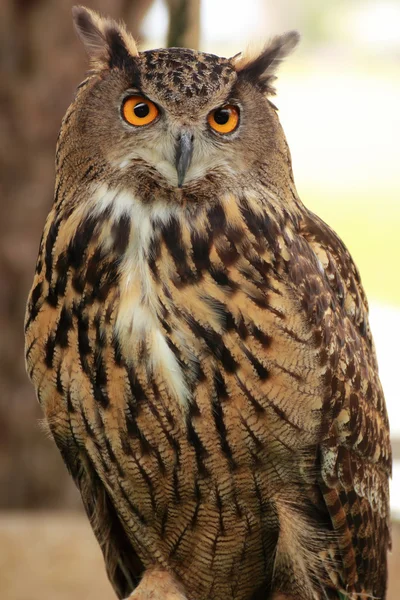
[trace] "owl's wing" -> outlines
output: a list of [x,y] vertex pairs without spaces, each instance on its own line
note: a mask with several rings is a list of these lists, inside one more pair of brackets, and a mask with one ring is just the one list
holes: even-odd
[[64,460],[81,494],[84,507],[96,538],[103,554],[105,566],[108,578],[118,598],[122,599],[127,597],[137,585],[144,570],[143,566],[133,549],[122,526],[112,502],[101,480],[85,454],[70,446],[66,445],[65,440],[59,440],[55,435],[55,440],[60,450]]
[[368,322],[368,307],[358,272],[345,246],[333,231],[313,213],[306,211],[301,228],[301,235],[294,243],[295,259],[291,264],[291,277],[300,293],[302,305],[317,337],[321,339],[321,354],[326,363],[326,395],[319,449],[319,484],[335,531],[339,533],[339,546],[348,591],[360,592],[367,590],[380,597],[386,585],[386,553],[390,544],[388,479],[391,473],[391,452],[388,421],[382,388],[379,380],[376,356]]
[[[101,471],[96,463],[102,445],[107,448],[99,414],[87,374],[93,372],[93,362],[90,371],[87,358],[91,351],[88,334],[94,331],[97,344],[104,345],[104,334],[99,332],[98,327],[89,328],[89,314],[84,301],[74,290],[67,291],[67,277],[54,269],[51,277],[52,253],[61,223],[50,214],[40,246],[37,270],[28,304],[25,326],[27,343],[26,348],[26,361],[28,373],[34,383],[38,397],[46,416],[47,424],[65,463],[81,494],[84,507],[103,554],[108,577],[118,597],[125,598],[136,586],[143,571],[143,566],[133,548],[121,523],[120,516],[100,475]],[[77,251],[78,267],[86,269],[83,251]],[[75,243],[79,245],[88,233],[85,229],[82,235],[75,236]],[[73,255],[74,247],[71,243],[68,249],[70,259]],[[56,310],[58,294],[64,299]],[[60,263],[67,257],[65,252],[60,259]],[[82,271],[78,270],[77,276],[83,277]],[[99,262],[99,270],[105,267]],[[48,271],[46,276],[45,267],[46,262]],[[104,469],[111,469],[107,463]]]

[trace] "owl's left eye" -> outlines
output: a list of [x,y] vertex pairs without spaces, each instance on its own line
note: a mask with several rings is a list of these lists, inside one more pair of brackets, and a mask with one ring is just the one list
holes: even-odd
[[209,114],[207,119],[210,126],[213,130],[221,134],[225,134],[233,132],[237,127],[239,123],[239,110],[237,106],[231,105],[225,105],[214,110]]
[[122,106],[122,114],[124,118],[130,125],[139,126],[143,126],[149,124],[155,120],[159,114],[159,111],[156,105],[145,97],[137,95],[133,95],[125,99]]

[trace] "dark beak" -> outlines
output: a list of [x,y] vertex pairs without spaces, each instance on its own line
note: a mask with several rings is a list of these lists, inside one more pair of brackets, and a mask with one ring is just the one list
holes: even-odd
[[191,163],[193,151],[193,134],[186,130],[182,130],[180,134],[177,142],[176,151],[176,159],[175,163],[178,177],[178,187],[181,188],[184,182],[185,177]]

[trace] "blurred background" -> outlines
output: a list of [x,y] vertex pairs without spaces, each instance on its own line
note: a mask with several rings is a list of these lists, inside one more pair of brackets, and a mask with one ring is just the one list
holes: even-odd
[[[400,236],[400,0],[158,0],[87,0],[86,5],[127,23],[143,49],[168,45],[183,45],[226,56],[234,55],[255,40],[266,40],[272,35],[295,27],[302,35],[302,45],[281,69],[276,102],[292,153],[295,176],[300,197],[341,235],[359,267],[371,306],[371,321],[391,423],[395,461],[392,494],[393,517],[400,515],[400,414],[397,373],[400,359]],[[23,323],[26,298],[32,280],[40,236],[53,196],[55,144],[61,119],[87,67],[85,53],[72,28],[70,0],[0,0],[0,595],[7,600],[61,600],[75,598],[85,600],[112,600],[113,594],[105,576],[100,553],[82,511],[80,500],[55,448],[40,429],[40,411],[24,370]],[[391,559],[389,600],[400,598],[400,547],[397,524],[393,524],[394,547]]]

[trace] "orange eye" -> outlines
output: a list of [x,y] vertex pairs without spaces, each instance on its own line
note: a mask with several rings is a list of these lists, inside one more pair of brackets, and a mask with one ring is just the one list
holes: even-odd
[[212,111],[208,116],[208,122],[212,129],[219,133],[224,134],[230,133],[236,129],[238,125],[239,121],[239,110],[236,106],[230,105],[226,105]]
[[122,106],[122,113],[125,120],[130,124],[136,126],[141,126],[149,124],[155,120],[159,113],[157,106],[152,102],[143,96],[135,95],[125,99]]

